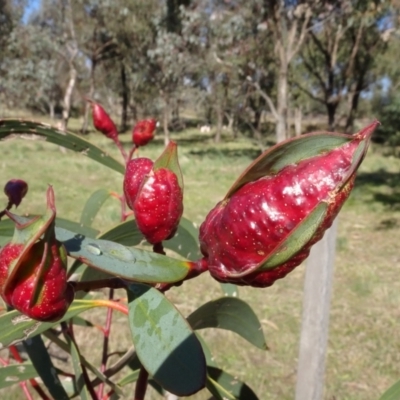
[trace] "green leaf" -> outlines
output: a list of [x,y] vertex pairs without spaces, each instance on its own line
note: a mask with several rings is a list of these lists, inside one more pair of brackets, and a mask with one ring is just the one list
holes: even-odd
[[[281,265],[292,258],[297,253],[312,239],[315,233],[320,226],[325,217],[328,206],[328,203],[322,202],[299,224],[296,227],[286,238],[273,249],[270,252],[265,258],[266,261],[262,261],[256,268],[258,271],[272,269],[279,265]],[[246,275],[251,272],[246,271]]]
[[45,345],[40,335],[38,335],[23,342],[26,351],[36,370],[52,397],[58,400],[68,400],[69,398],[61,382]]
[[38,376],[38,374],[34,366],[30,362],[27,362],[16,365],[12,365],[6,366],[0,368],[0,390],[26,380],[34,378]]
[[11,239],[14,233],[14,226],[15,226],[13,221],[9,219],[5,219],[0,221],[0,246],[3,246],[8,243]]
[[127,375],[119,381],[118,382],[118,386],[122,387],[126,385],[134,382],[137,381],[139,375],[140,369],[133,371]]
[[111,195],[111,191],[104,189],[99,189],[93,193],[89,198],[85,204],[84,208],[81,215],[80,222],[82,225],[90,227],[92,224],[97,214],[105,202]]
[[196,335],[202,347],[203,352],[205,357],[207,367],[208,366],[217,366],[211,352],[209,348],[204,340],[198,332],[196,332]]
[[92,159],[120,173],[124,174],[126,167],[96,146],[81,137],[70,132],[64,132],[56,128],[46,124],[20,119],[2,119],[0,122],[0,140],[12,136],[21,134],[42,137],[49,142],[69,149],[87,156]]
[[143,235],[138,228],[135,220],[128,220],[113,227],[109,230],[102,233],[98,238],[101,239],[108,240],[127,246],[135,246],[140,244],[144,239]]
[[288,165],[295,164],[303,160],[317,156],[335,149],[354,140],[358,140],[360,144],[359,148],[353,158],[353,168],[349,172],[349,176],[353,173],[360,163],[365,155],[373,132],[379,124],[378,120],[373,122],[354,135],[326,132],[318,132],[306,134],[277,144],[266,151],[257,158],[242,174],[235,182],[230,189],[225,197],[226,200],[233,195],[241,186],[265,176],[274,175]]
[[[97,377],[98,382],[103,382],[109,386],[118,396],[122,395],[122,392],[118,386],[117,386],[101,372],[89,362],[87,361],[85,357],[79,354],[79,360],[80,364],[84,366]],[[45,331],[44,335],[59,347],[66,352],[69,353],[71,352],[69,343],[66,343],[60,339],[57,335],[50,331]]]
[[193,329],[218,328],[232,331],[238,334],[255,346],[263,350],[268,348],[265,341],[261,325],[255,313],[247,303],[237,298],[231,297],[225,297],[211,301],[203,305],[190,315],[187,320]]
[[179,163],[177,152],[177,144],[171,140],[157,160],[154,162],[153,169],[155,171],[161,168],[167,169],[173,172],[177,177],[178,183],[182,191],[184,186],[183,183],[183,176],[180,168]]
[[331,150],[351,141],[354,136],[335,133],[321,132],[304,135],[279,143],[266,151],[257,158],[242,174],[235,182],[226,195],[225,199],[231,197],[239,188],[245,184],[256,180],[262,177],[275,174],[288,165],[297,163],[302,160],[312,157]]
[[91,399],[91,397],[86,386],[85,379],[84,379],[79,350],[72,339],[70,337],[69,342],[69,352],[72,359],[72,363],[75,375],[75,384],[81,400],[87,400]]
[[66,229],[82,235],[95,238],[98,235],[99,231],[83,224],[65,219],[56,217],[55,223],[56,227],[56,231],[57,231],[57,227]]
[[[61,218],[56,217],[55,222],[57,231],[57,227],[63,228],[89,237],[95,237],[98,235],[98,231],[92,228],[85,226],[81,225],[80,223]],[[0,221],[0,246],[3,246],[10,241],[13,236],[14,232],[15,226],[14,222],[10,219],[5,219]],[[37,217],[37,215],[32,215],[30,216],[24,217],[24,221],[26,222],[33,218]]]
[[171,239],[163,242],[163,246],[173,251],[182,256],[186,259],[194,261],[202,257],[199,244],[198,238],[199,234],[198,230],[191,221],[182,217],[176,233],[174,237]]
[[190,263],[178,260],[148,251],[127,247],[111,241],[88,238],[82,235],[78,235],[65,229],[60,228],[56,230],[56,236],[65,246],[69,255],[74,258],[78,259],[86,264],[105,272],[128,280],[152,283],[162,282],[169,283],[180,281],[185,278],[190,269]]
[[396,400],[400,399],[400,380],[393,385],[381,396],[379,400]]
[[98,306],[95,300],[74,300],[67,312],[62,319],[56,322],[42,322],[36,321],[14,310],[6,313],[0,316],[0,348],[6,347],[19,341],[26,340],[39,334],[58,324],[62,321],[65,321],[85,311]]
[[238,297],[239,295],[238,286],[230,283],[220,283],[221,288],[225,295],[226,296],[234,297]]
[[207,382],[206,384],[207,388],[217,400],[258,400],[257,396],[250,387],[233,376],[218,368],[212,367],[207,367]]
[[166,390],[179,396],[188,396],[203,388],[205,384],[205,360],[200,343],[187,322],[171,303],[158,290],[142,284],[131,284],[128,292],[129,310],[129,322],[133,340],[138,356],[142,364],[155,380]]

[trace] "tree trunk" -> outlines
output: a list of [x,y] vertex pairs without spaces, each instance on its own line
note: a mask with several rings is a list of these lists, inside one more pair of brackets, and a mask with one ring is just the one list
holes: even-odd
[[328,119],[328,131],[334,132],[336,127],[335,119],[335,115],[338,103],[329,103],[329,101],[326,105],[327,109]]
[[294,111],[294,126],[295,136],[300,136],[302,132],[302,111],[300,107],[296,107]]
[[364,83],[364,74],[360,74],[360,75],[357,81],[356,87],[349,93],[349,97],[348,106],[349,112],[346,120],[345,131],[346,133],[352,130],[353,128],[354,119],[357,111],[360,93],[361,93]]
[[221,104],[218,104],[216,107],[216,118],[217,116],[216,132],[214,138],[214,142],[217,143],[219,143],[221,139],[221,135],[223,122],[224,113],[223,112],[223,108]]
[[121,65],[121,81],[122,89],[121,93],[122,101],[121,125],[121,131],[123,132],[127,130],[128,128],[128,116],[129,94],[129,89],[126,77],[126,73],[125,66],[122,62]]
[[[90,81],[89,98],[92,100],[95,92],[95,78],[96,60],[92,59],[91,66]],[[90,106],[89,102],[86,102],[85,108],[84,117],[81,129],[81,133],[83,134],[87,134],[88,132],[88,124],[89,118]]]
[[49,115],[51,120],[54,120],[55,114],[55,101],[50,101],[49,104]]
[[276,139],[277,143],[281,142],[287,138],[287,128],[288,106],[288,80],[287,65],[281,63],[278,79],[277,96],[277,112],[276,135]]
[[168,125],[169,124],[170,104],[169,99],[167,95],[162,96],[164,97],[163,120],[164,140],[164,145],[167,147],[170,141],[170,137]]
[[62,115],[61,128],[64,132],[67,128],[68,122],[70,116],[71,100],[73,92],[74,87],[75,87],[77,75],[77,71],[73,64],[71,62],[70,67],[70,77],[65,94]]

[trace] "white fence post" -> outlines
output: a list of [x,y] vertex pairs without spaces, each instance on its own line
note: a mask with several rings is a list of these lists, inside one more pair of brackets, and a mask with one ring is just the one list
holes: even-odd
[[303,304],[303,311],[298,366],[297,371],[296,400],[320,400],[323,398],[325,363],[329,325],[330,303],[333,275],[335,249],[337,229],[337,218],[332,226],[325,234],[322,240],[313,246],[307,261],[305,277]]

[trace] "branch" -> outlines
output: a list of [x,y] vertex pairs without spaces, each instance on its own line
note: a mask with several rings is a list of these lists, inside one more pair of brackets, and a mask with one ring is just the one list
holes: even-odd
[[319,102],[324,105],[327,103],[322,99],[314,95],[313,93],[306,89],[298,83],[296,81],[295,84],[298,88],[299,89],[306,94],[312,99]]
[[267,103],[270,109],[270,110],[274,117],[276,121],[279,119],[279,116],[275,107],[271,99],[266,93],[260,86],[258,82],[254,82],[251,78],[252,77],[248,77],[246,78],[249,82],[259,93],[265,100]]
[[305,14],[304,20],[302,25],[300,35],[295,48],[292,52],[293,53],[288,56],[288,60],[289,60],[296,54],[297,54],[300,48],[303,43],[306,36],[307,30],[312,14],[311,8],[307,7]]

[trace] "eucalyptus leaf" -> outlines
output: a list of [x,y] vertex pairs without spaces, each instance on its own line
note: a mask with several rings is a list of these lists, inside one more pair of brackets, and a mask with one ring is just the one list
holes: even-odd
[[77,390],[79,394],[81,400],[87,400],[91,399],[84,377],[83,369],[82,368],[79,350],[73,340],[70,337],[69,342],[69,352],[72,359],[72,363],[75,375],[74,379]]
[[55,367],[53,364],[46,347],[40,335],[30,338],[23,342],[26,351],[39,376],[41,378],[47,389],[53,398],[59,400],[68,400],[69,398],[60,380]]
[[154,171],[163,168],[167,169],[173,172],[176,176],[180,187],[183,192],[183,176],[179,164],[177,152],[177,144],[171,140],[163,152],[154,163],[153,168]]
[[91,194],[91,195],[86,202],[81,215],[80,222],[82,225],[90,227],[92,224],[97,214],[107,199],[111,196],[111,191],[104,189],[100,189]]
[[34,378],[38,376],[38,374],[34,366],[29,362],[23,362],[25,363],[11,365],[0,367],[0,390],[5,388],[16,384],[17,383],[22,382]]
[[252,389],[246,384],[242,382],[233,376],[222,370],[218,368],[214,367],[207,367],[207,381],[206,386],[207,388],[217,400],[259,400],[259,399]]
[[65,321],[85,311],[97,306],[96,302],[92,300],[74,300],[67,312],[62,319],[56,322],[41,322],[33,320],[15,310],[5,313],[0,316],[0,348],[6,347],[10,345],[33,337],[49,329],[63,321]]
[[400,381],[398,381],[389,388],[379,399],[380,400],[396,400],[400,399]]
[[252,182],[265,176],[275,175],[286,166],[297,163],[303,160],[321,155],[344,145],[354,140],[358,140],[360,142],[358,154],[354,156],[352,170],[348,172],[350,176],[358,166],[365,154],[372,134],[379,124],[378,120],[373,122],[354,135],[350,135],[328,132],[316,132],[307,134],[281,142],[267,150],[256,159],[239,177],[232,186],[225,197],[226,200],[233,195],[240,187],[249,182]]
[[125,172],[125,168],[126,167],[96,146],[81,137],[70,132],[65,132],[47,124],[21,119],[0,119],[0,140],[17,135],[28,135],[34,138],[36,137],[44,139],[49,142],[66,148],[82,154],[122,174]]
[[255,346],[263,350],[268,348],[265,341],[261,325],[256,315],[252,309],[247,303],[240,299],[232,297],[224,297],[219,299],[211,301],[203,305],[191,314],[187,319],[192,328],[196,330],[208,328],[216,328],[228,330],[236,333]]
[[56,230],[56,236],[65,246],[69,256],[76,258],[88,265],[115,276],[128,280],[152,283],[156,283],[160,282],[171,283],[177,282],[183,280],[189,272],[191,266],[189,262],[177,260],[169,257],[152,252],[134,248],[130,248],[111,241],[98,239],[87,238],[83,235],[76,234],[73,232],[60,228]]
[[168,301],[164,295],[157,290],[144,284],[131,284],[128,292],[129,310],[129,321],[133,342],[139,358],[142,364],[155,380],[166,390],[179,396],[188,396],[203,388],[205,384],[205,360],[201,345],[196,336],[186,321],[174,306]]

